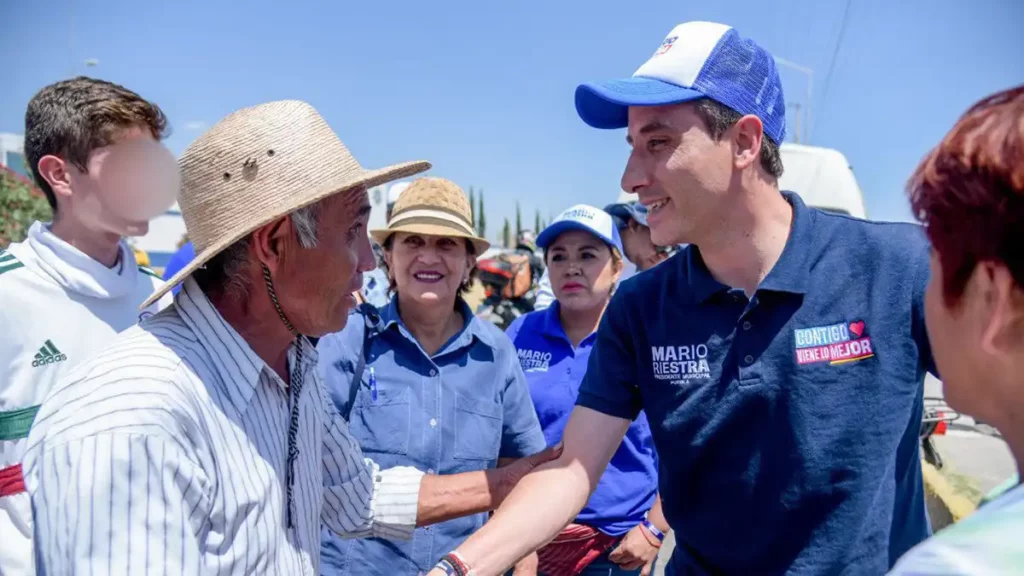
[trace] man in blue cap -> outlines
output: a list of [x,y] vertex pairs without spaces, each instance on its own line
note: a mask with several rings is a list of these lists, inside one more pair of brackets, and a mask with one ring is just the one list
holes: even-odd
[[658,245],[690,244],[670,260],[622,284],[605,312],[573,414],[565,430],[563,455],[524,478],[487,525],[441,562],[439,574],[451,564],[491,576],[547,541],[581,509],[631,421],[642,409],[648,418],[660,459],[659,480],[664,512],[677,540],[665,574],[881,574],[905,551],[928,536],[918,445],[924,375],[934,367],[924,325],[923,297],[929,273],[928,245],[920,228],[910,224],[873,223],[807,208],[797,195],[778,189],[785,127],[783,89],[771,54],[726,25],[691,21],[674,28],[633,78],[578,87],[575,105],[584,122],[601,129],[625,128],[632,147],[621,184],[647,207],[652,239]]

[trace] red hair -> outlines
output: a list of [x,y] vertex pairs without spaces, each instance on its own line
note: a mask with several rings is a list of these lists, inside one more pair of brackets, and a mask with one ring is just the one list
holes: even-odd
[[956,302],[962,294],[977,264],[981,262],[999,262],[1008,268],[1018,286],[1024,288],[1024,85],[992,95],[977,103],[965,113],[937,147],[928,154],[912,176],[907,187],[915,217],[925,225],[929,239],[937,252],[943,269],[943,292],[948,302]]

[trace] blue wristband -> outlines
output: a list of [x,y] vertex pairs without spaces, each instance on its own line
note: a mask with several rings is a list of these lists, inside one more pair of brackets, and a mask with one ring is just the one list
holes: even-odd
[[644,519],[641,524],[652,534],[660,541],[663,541],[666,535],[658,529],[655,525],[648,520]]

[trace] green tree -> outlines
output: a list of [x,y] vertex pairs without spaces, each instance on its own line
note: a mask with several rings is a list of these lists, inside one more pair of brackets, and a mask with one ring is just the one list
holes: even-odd
[[505,248],[511,248],[512,246],[511,232],[509,219],[505,216],[502,237],[503,243]]
[[483,238],[486,238],[486,216],[484,206],[483,190],[480,190],[478,197],[479,206],[478,215],[479,213],[478,222],[478,235]]
[[515,234],[516,234],[515,238],[518,239],[523,231],[522,224],[521,212],[519,203],[517,200],[516,205],[516,225]]
[[538,208],[535,212],[535,223],[534,230],[535,234],[539,234],[543,228],[542,227],[542,222],[540,212]]
[[469,190],[469,200],[471,215],[471,221],[476,231],[476,207],[473,187],[471,186]]
[[5,248],[9,243],[23,240],[27,234],[28,229],[35,220],[46,221],[52,218],[52,212],[44,196],[31,183],[5,168],[0,166],[0,248]]

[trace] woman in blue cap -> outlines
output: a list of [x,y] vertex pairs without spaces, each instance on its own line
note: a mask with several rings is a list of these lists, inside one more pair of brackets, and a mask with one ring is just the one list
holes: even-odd
[[[556,300],[549,308],[521,316],[506,331],[515,345],[547,443],[558,443],[574,406],[598,326],[623,271],[623,245],[613,217],[602,209],[578,204],[565,211],[538,236],[537,243],[543,250]],[[642,412],[629,429],[581,514],[554,541],[520,563],[514,572],[520,574],[536,572],[552,576],[575,575],[648,575],[668,527],[657,497],[657,459],[647,419]]]

